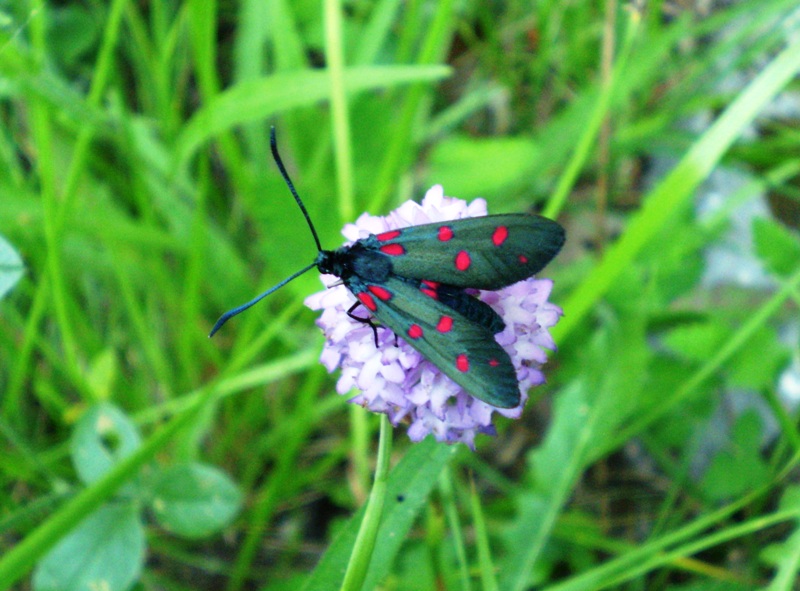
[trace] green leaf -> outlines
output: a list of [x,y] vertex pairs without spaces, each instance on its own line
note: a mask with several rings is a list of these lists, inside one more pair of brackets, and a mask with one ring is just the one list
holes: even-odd
[[24,269],[21,258],[12,245],[0,235],[0,300],[15,286],[22,276]]
[[[776,572],[769,590],[776,590],[793,589],[796,585],[797,574],[800,561],[800,532],[797,528],[797,520],[795,520],[794,530],[783,542],[772,544],[763,549],[760,559],[771,567],[775,568]],[[800,489],[793,485],[784,492],[779,503],[779,511],[792,511],[800,514]]]
[[769,479],[770,472],[760,455],[759,449],[763,436],[763,427],[761,419],[755,411],[747,411],[738,418],[733,429],[730,445],[716,456],[703,478],[701,483],[709,499],[716,501],[733,498],[746,493]]
[[135,503],[115,503],[103,506],[84,520],[81,524],[55,546],[36,567],[33,577],[33,587],[35,591],[84,591],[92,589],[101,589],[105,591],[123,591],[129,588],[140,575],[143,566],[145,545],[144,532]]
[[[177,161],[184,163],[201,145],[217,135],[244,123],[263,120],[280,112],[303,106],[309,106],[328,98],[330,94],[330,83],[329,72],[322,70],[304,70],[275,74],[255,80],[245,81],[221,93],[196,113],[183,129],[176,143]],[[449,68],[442,66],[362,66],[345,70],[345,85],[348,93],[384,88],[404,83],[433,81],[446,77],[450,72]]]
[[[750,336],[748,346],[741,349],[725,363],[726,376],[733,385],[745,388],[756,389],[774,384],[778,372],[787,362],[790,354],[787,348],[781,344],[775,331],[767,326],[762,326]],[[706,321],[678,327],[670,331],[664,338],[663,342],[683,359],[698,362],[710,360],[732,337],[733,331],[729,325],[715,318]]]
[[[648,432],[654,444],[662,449],[681,448],[691,441],[699,428],[703,429],[718,405],[715,398],[708,396],[693,396],[683,400],[657,419]],[[671,400],[680,389],[685,380],[685,376],[690,375],[696,370],[696,364],[663,356],[655,359],[650,367],[649,378],[642,391],[649,393],[640,408],[640,413],[646,409],[657,408],[665,401]]]
[[218,531],[230,523],[241,508],[241,494],[235,485],[227,475],[213,467],[196,463],[173,466],[162,472],[155,483],[152,503],[152,507],[161,525],[176,534],[189,538],[203,538]]
[[515,138],[495,138],[479,139],[462,136],[458,136],[441,141],[433,148],[429,161],[428,184],[442,184],[447,195],[457,195],[461,198],[467,199],[479,196],[488,197],[529,185],[529,176],[541,154],[537,145],[529,139]]
[[540,446],[528,454],[533,487],[523,489],[514,498],[516,508],[514,526],[508,529],[505,539],[506,552],[497,561],[500,574],[499,584],[502,589],[528,588],[531,574],[547,543],[553,526],[561,513],[580,474],[589,451],[593,433],[596,426],[596,406],[589,405],[587,399],[588,389],[585,384],[576,382],[561,392],[555,402],[553,417],[544,440]]
[[[379,543],[374,551],[363,589],[375,589],[388,573],[398,552],[418,514],[436,483],[438,475],[455,452],[454,448],[440,444],[429,437],[420,443],[413,446],[391,473],[388,484],[386,505],[378,536]],[[364,513],[364,507],[350,519],[331,544],[303,588],[308,591],[335,589],[340,587]]]
[[731,328],[724,323],[714,319],[703,322],[698,322],[693,324],[676,327],[665,335],[662,342],[684,359],[695,361],[704,361],[712,357],[731,336]]
[[756,253],[770,271],[782,277],[790,275],[800,266],[800,240],[796,233],[792,232],[785,227],[771,220],[759,218],[753,222],[753,231]]
[[[436,571],[431,560],[432,549],[441,547],[447,551],[451,548],[445,543],[440,546],[432,544],[426,539],[427,544],[415,539],[407,541],[392,570],[393,587],[405,591],[427,591],[433,589],[459,589],[458,583],[455,579],[448,580],[441,577],[449,571]],[[448,565],[453,563],[447,561],[453,558],[448,555],[443,561]]]
[[775,330],[770,326],[763,326],[749,338],[748,346],[741,349],[725,364],[731,384],[739,387],[757,390],[767,387],[774,387],[778,379],[778,374],[789,362],[791,354],[789,349],[781,343]]
[[106,348],[99,353],[92,361],[87,374],[87,382],[91,390],[92,394],[97,401],[106,401],[111,398],[113,391],[113,387],[116,381],[119,371],[117,359],[112,348]]
[[81,57],[91,52],[96,45],[101,30],[97,16],[78,4],[73,4],[58,8],[54,7],[50,15],[50,26],[48,32],[48,42],[54,50],[53,55],[57,57],[61,63],[69,67],[76,66]]
[[705,266],[701,251],[710,241],[709,232],[699,232],[696,223],[684,215],[657,234],[642,250],[642,259],[646,262],[647,268],[646,283],[654,298],[652,305],[660,309],[691,290],[700,280]]
[[98,480],[117,463],[134,452],[141,445],[141,437],[135,425],[120,409],[109,403],[100,403],[87,410],[77,423],[70,442],[70,449],[73,463],[79,476],[84,483],[89,484]]
[[[790,485],[784,492],[779,503],[779,509],[782,511],[796,511],[800,516],[800,488],[794,485]],[[800,520],[799,516],[797,520]]]

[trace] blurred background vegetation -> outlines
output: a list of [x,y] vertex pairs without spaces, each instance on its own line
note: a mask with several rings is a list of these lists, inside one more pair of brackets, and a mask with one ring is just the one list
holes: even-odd
[[340,228],[364,211],[379,215],[439,182],[450,196],[487,199],[491,212],[540,211],[566,226],[569,244],[547,271],[566,317],[553,333],[559,347],[519,421],[498,420],[499,436],[478,438],[476,453],[427,441],[414,446],[396,429],[389,506],[365,589],[795,589],[800,559],[797,404],[800,393],[800,190],[799,14],[796,1],[598,1],[306,0],[49,2],[0,1],[0,521],[0,588],[79,589],[92,574],[112,589],[338,589],[371,480],[378,420],[348,406],[317,359],[322,338],[302,300],[321,286],[313,272],[292,283],[210,340],[205,336],[218,315],[312,261],[315,246],[269,155],[268,129],[275,124],[282,155],[328,249],[341,244]]

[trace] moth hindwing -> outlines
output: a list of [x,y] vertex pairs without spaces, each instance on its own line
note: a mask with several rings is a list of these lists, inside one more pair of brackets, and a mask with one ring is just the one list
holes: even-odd
[[520,393],[515,371],[509,356],[495,340],[492,329],[469,318],[425,293],[426,285],[418,281],[391,276],[381,283],[372,283],[360,277],[354,276],[344,282],[366,308],[382,323],[401,337],[471,395],[496,407],[511,408],[520,404]]

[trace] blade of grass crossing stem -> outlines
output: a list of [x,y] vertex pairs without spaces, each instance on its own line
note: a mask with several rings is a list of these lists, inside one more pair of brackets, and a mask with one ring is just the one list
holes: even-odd
[[[738,538],[745,538],[791,520],[796,520],[798,516],[797,510],[783,510],[718,530],[713,530],[707,536],[697,537],[700,531],[720,524],[734,513],[733,509],[745,507],[745,503],[738,501],[713,514],[713,523],[704,518],[696,521],[674,533],[653,540],[583,573],[556,585],[548,587],[548,591],[589,591],[602,588],[612,588],[629,581],[639,580],[642,575],[670,565],[677,566],[684,559]],[[749,495],[743,499],[753,503],[756,495]],[[759,496],[767,491],[761,489]]]
[[[674,547],[697,542],[696,538],[705,530],[712,530],[763,496],[770,494],[776,482],[782,479],[783,475],[779,475],[776,479],[761,486],[756,490],[710,513],[700,515],[697,519],[678,529],[651,540],[585,572],[577,575],[561,583],[548,587],[548,591],[582,591],[608,587],[610,581],[633,568],[656,557],[662,559],[670,552],[675,552]],[[772,525],[774,519],[778,522],[787,520],[787,514],[782,512],[766,519],[759,517],[752,521],[759,521],[763,529]],[[711,535],[725,535],[725,532],[716,532]]]

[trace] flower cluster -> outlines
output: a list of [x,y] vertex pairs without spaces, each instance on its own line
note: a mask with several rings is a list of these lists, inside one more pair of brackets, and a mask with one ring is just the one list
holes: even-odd
[[[327,338],[320,360],[330,372],[342,368],[336,391],[343,395],[356,388],[360,393],[349,400],[372,411],[386,414],[393,424],[409,421],[408,435],[414,441],[420,441],[431,432],[439,440],[449,443],[462,442],[473,448],[476,433],[495,434],[492,418],[494,412],[510,418],[518,418],[527,399],[528,389],[545,381],[540,367],[546,360],[546,349],[555,350],[555,345],[547,329],[555,324],[562,314],[562,309],[547,301],[553,284],[551,280],[530,278],[497,291],[479,291],[477,296],[495,309],[505,321],[506,328],[495,336],[497,341],[509,354],[516,371],[522,398],[519,406],[509,409],[499,409],[471,396],[441,372],[438,368],[390,330],[380,327],[377,331],[378,347],[371,327],[348,316],[347,312],[356,300],[344,285],[339,284],[312,295],[305,300],[307,307],[323,311],[317,322]],[[410,200],[385,217],[362,214],[354,224],[346,225],[342,233],[351,242],[393,229],[435,222],[487,215],[486,202],[480,198],[470,202],[444,196],[442,187],[437,185],[428,191],[420,205]],[[322,275],[323,284],[332,285],[339,280],[334,276]]]

